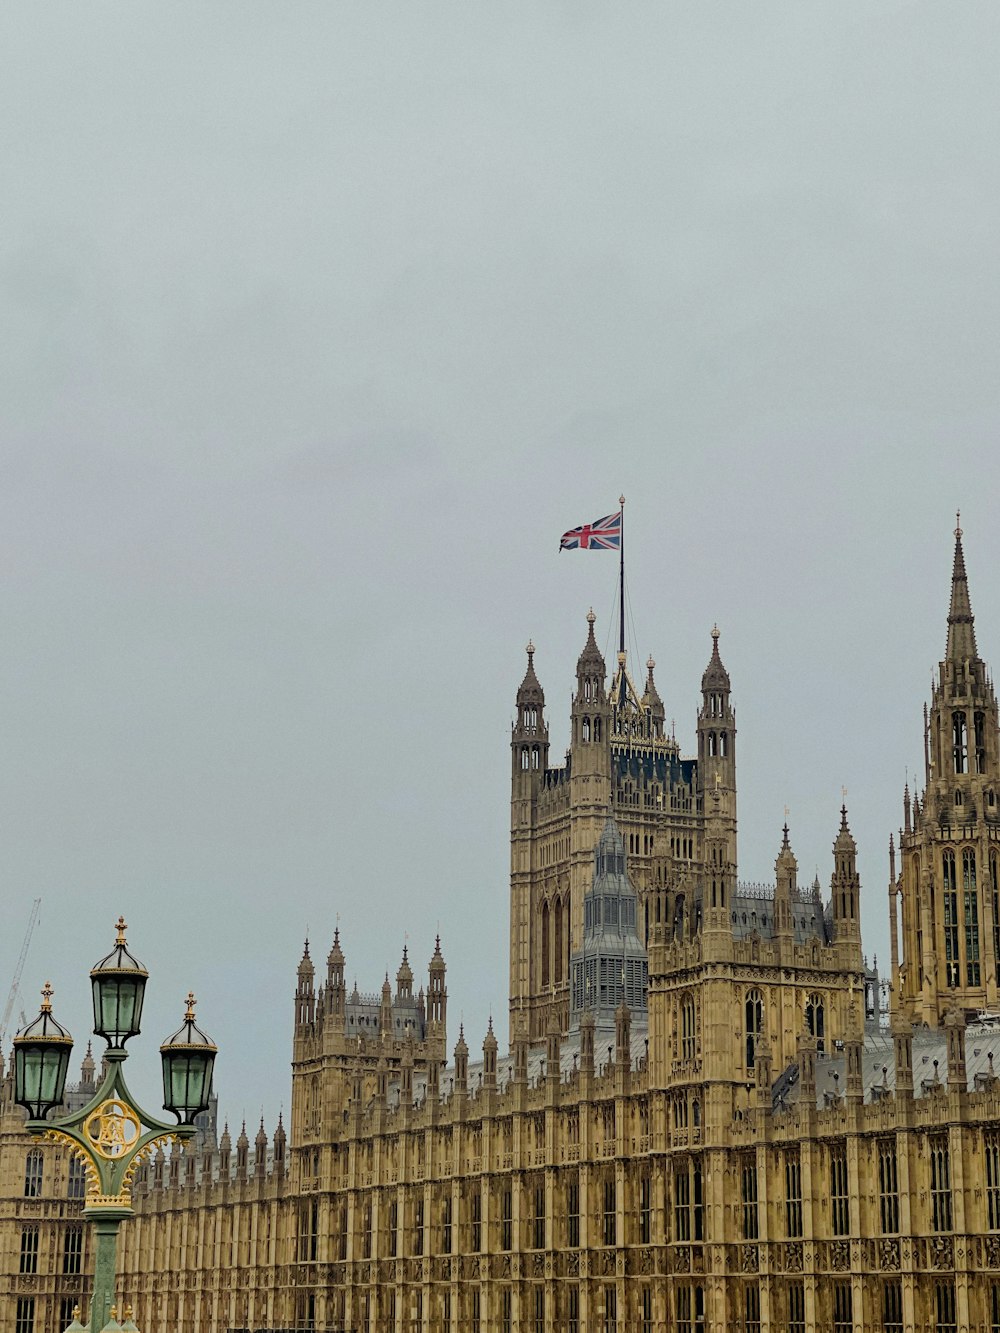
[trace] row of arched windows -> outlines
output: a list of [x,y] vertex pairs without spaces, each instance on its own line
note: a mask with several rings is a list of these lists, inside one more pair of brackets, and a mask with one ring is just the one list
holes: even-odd
[[[765,1032],[763,996],[759,990],[751,989],[745,993],[744,1008],[744,1027],[745,1063],[748,1071],[755,1068],[758,1045]],[[804,1023],[806,1031],[816,1040],[819,1052],[825,1050],[825,1005],[822,995],[813,992],[807,999],[804,1012]]]
[[728,737],[726,731],[717,732],[713,731],[707,733],[707,753],[709,757],[727,757],[728,753]]

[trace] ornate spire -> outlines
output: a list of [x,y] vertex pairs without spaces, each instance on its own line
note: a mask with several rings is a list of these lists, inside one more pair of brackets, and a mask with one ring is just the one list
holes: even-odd
[[298,967],[298,975],[301,977],[312,977],[314,974],[314,967],[310,955],[308,938],[306,938],[304,945],[304,950],[302,958]]
[[535,649],[534,643],[530,639],[526,647],[527,659],[527,666],[525,675],[517,693],[517,700],[518,704],[533,703],[539,705],[544,705],[544,693],[534,669],[533,660]]
[[963,534],[959,514],[956,515],[955,544],[950,605],[949,609],[946,654],[946,659],[953,662],[976,659],[978,655],[962,543]]
[[721,660],[719,652],[719,644],[720,632],[716,623],[711,633],[712,641],[712,650],[710,659],[702,678],[702,692],[714,690],[730,691],[731,686],[730,678]]
[[577,670],[579,675],[589,669],[597,669],[603,678],[605,671],[605,662],[596,641],[594,630],[596,616],[591,606],[586,617],[588,625],[588,636],[578,661]]
[[856,854],[857,846],[848,826],[846,804],[841,807],[841,824],[834,846],[835,853],[839,851]]

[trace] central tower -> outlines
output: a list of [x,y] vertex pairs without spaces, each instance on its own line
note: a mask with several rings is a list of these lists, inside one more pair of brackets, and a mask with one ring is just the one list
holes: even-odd
[[[691,936],[700,929],[705,897],[721,911],[736,862],[735,715],[730,702],[730,681],[719,653],[719,632],[713,629],[711,656],[702,680],[702,705],[697,717],[698,755],[686,758],[665,724],[665,709],[654,678],[655,662],[649,658],[641,696],[629,672],[626,653],[619,652],[611,684],[594,632],[596,616],[587,614],[587,637],[578,660],[571,709],[571,742],[563,765],[551,766],[543,692],[534,668],[535,647],[529,643],[527,669],[516,699],[516,715],[512,730],[510,1008],[511,1032],[523,1032],[531,1042],[543,1040],[554,1011],[565,1034],[570,1022],[570,956],[583,945],[584,899],[592,879],[594,851],[611,814],[620,832],[638,902],[638,936],[645,947],[656,923],[668,920],[679,935]],[[715,868],[714,879],[703,872],[708,859]]]

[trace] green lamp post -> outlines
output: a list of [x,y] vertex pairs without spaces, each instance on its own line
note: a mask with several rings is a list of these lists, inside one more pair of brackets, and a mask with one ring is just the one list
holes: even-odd
[[142,1158],[161,1142],[187,1140],[195,1134],[194,1118],[209,1106],[216,1047],[194,1021],[194,996],[189,993],[183,1025],[161,1045],[165,1109],[177,1118],[173,1125],[155,1119],[140,1108],[128,1090],[123,1073],[127,1040],[139,1034],[147,971],[127,949],[124,918],[118,918],[115,948],[91,970],[95,1034],[105,1037],[107,1073],[90,1103],[71,1115],[49,1121],[48,1114],[62,1103],[73,1039],[52,1014],[52,987],[46,982],[39,1016],[14,1037],[15,1101],[28,1111],[27,1132],[62,1142],[84,1162],[86,1173],[85,1216],[93,1222],[96,1235],[96,1259],[90,1321],[84,1328],[99,1333],[110,1323],[114,1297],[117,1235],[122,1220],[133,1215],[131,1187]]

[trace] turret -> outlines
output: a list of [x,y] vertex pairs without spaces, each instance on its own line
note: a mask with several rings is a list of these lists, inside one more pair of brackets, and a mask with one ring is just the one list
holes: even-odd
[[483,1083],[484,1089],[495,1091],[497,1086],[497,1062],[498,1044],[493,1030],[492,1017],[490,1017],[486,1036],[483,1045]]
[[287,1138],[283,1123],[282,1115],[279,1111],[279,1118],[273,1141],[273,1159],[275,1172],[279,1175],[283,1175],[285,1170]]
[[834,861],[834,871],[831,884],[834,931],[836,939],[844,939],[860,944],[860,911],[859,907],[860,883],[856,867],[857,847],[848,825],[846,805],[841,808],[841,825],[833,845]]
[[782,844],[775,862],[776,886],[774,905],[775,933],[779,942],[783,940],[790,944],[793,937],[793,903],[797,894],[797,862],[790,846],[788,823],[783,826]]
[[526,783],[532,785],[532,778],[536,778],[544,772],[548,764],[548,727],[544,719],[544,693],[536,675],[533,662],[535,646],[529,641],[526,650],[528,659],[526,673],[516,695],[516,717],[512,727],[512,779],[516,792]]
[[413,973],[408,960],[408,947],[404,945],[401,964],[397,972],[397,978],[396,1001],[412,999]]
[[[230,1179],[231,1150],[232,1146],[228,1123],[226,1120],[219,1146],[220,1178],[224,1180]],[[162,1156],[162,1147],[159,1152]]]
[[340,942],[338,925],[335,930],[332,946],[327,958],[327,994],[329,1011],[337,1017],[343,1018],[346,1004],[346,990],[344,980],[344,968],[345,960]]
[[606,675],[605,662],[596,642],[594,631],[596,617],[592,609],[587,614],[588,636],[577,663],[577,686],[571,709],[573,776],[597,774],[610,778],[607,741],[610,718],[610,706],[605,687]]
[[238,1180],[246,1180],[248,1172],[249,1142],[246,1132],[246,1125],[244,1119],[236,1147],[236,1171]]
[[296,1028],[308,1027],[313,1023],[315,1015],[314,968],[309,951],[309,942],[307,938],[304,945],[304,953],[297,970],[296,1007]]
[[96,1091],[96,1066],[92,1052],[92,1043],[88,1041],[86,1053],[81,1065],[81,1091]]
[[735,714],[731,704],[731,685],[729,675],[721,660],[719,649],[720,630],[714,625],[712,632],[712,652],[701,682],[702,706],[698,716],[698,750],[700,783],[704,791],[711,791],[717,784],[726,792],[736,792],[735,763],[735,739],[736,735]]
[[461,1097],[467,1093],[468,1075],[469,1049],[464,1036],[464,1025],[460,1024],[459,1038],[454,1050],[455,1072],[455,1090]]
[[388,973],[386,973],[381,993],[379,1024],[382,1041],[391,1040],[393,1035],[392,999],[392,991]]
[[264,1128],[263,1114],[260,1120],[259,1129],[255,1141],[254,1166],[254,1173],[257,1178],[262,1178],[265,1174],[268,1143],[267,1135]]
[[427,1009],[428,1037],[439,1043],[441,1060],[445,1058],[446,1034],[447,992],[445,983],[446,967],[440,947],[440,935],[435,940],[435,949],[429,967],[429,980],[427,994]]

